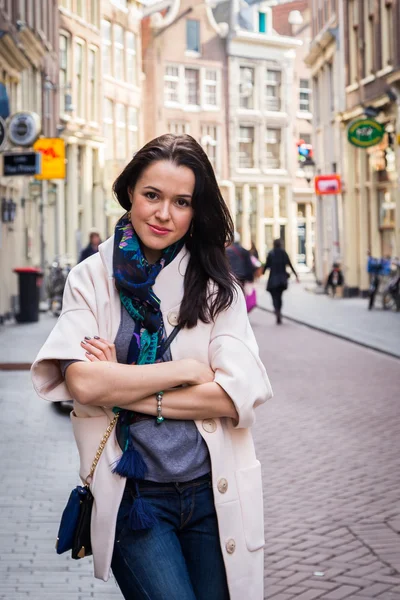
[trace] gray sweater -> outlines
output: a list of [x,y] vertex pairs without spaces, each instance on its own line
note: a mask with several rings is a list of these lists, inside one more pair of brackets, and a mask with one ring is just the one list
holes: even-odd
[[[188,421],[167,419],[161,424],[157,426],[155,416],[148,419],[139,421],[131,425],[131,433],[135,447],[141,454],[147,466],[146,480],[162,483],[177,482],[185,482],[202,476],[211,471],[210,459],[207,446],[193,421]],[[116,351],[118,363],[127,364],[128,351],[134,328],[134,323],[125,308],[121,306],[121,323],[115,341]],[[61,369],[64,375],[69,365],[77,361],[60,361]],[[172,359],[169,349],[163,358],[164,362]],[[156,400],[154,396],[154,402],[156,407]]]

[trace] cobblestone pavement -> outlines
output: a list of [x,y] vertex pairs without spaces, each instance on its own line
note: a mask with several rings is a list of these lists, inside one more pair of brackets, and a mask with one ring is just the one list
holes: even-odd
[[273,385],[275,396],[266,406],[259,409],[255,435],[259,455],[263,463],[266,527],[266,598],[276,600],[329,600],[378,598],[384,600],[400,600],[400,425],[399,412],[400,364],[398,360],[289,322],[276,327],[272,317],[255,310],[251,320],[261,348],[261,353]]
[[[258,453],[263,465],[266,518],[266,600],[367,599],[400,600],[400,447],[400,422],[398,415],[400,373],[398,360],[289,322],[279,328],[274,325],[272,316],[262,311],[253,311],[252,321],[275,392],[275,398],[259,409],[255,435]],[[68,417],[36,397],[32,389],[28,372],[0,372],[1,437],[0,546],[0,600],[34,599],[77,600],[122,598],[113,580],[106,584],[93,579],[91,559],[73,562],[68,556],[56,556],[54,541],[61,512],[69,492],[76,483],[77,456]]]
[[[377,299],[375,308],[371,311],[367,310],[368,299],[358,298],[345,299],[341,298],[333,299],[326,295],[313,293],[307,290],[316,286],[312,274],[301,275],[301,284],[296,284],[291,278],[288,291],[284,295],[284,301],[283,314],[297,321],[351,340],[363,345],[400,357],[400,314],[390,310],[382,310],[381,297]],[[257,298],[259,306],[268,310],[272,310],[272,303],[270,294],[265,291],[266,279],[262,278],[258,284]]]

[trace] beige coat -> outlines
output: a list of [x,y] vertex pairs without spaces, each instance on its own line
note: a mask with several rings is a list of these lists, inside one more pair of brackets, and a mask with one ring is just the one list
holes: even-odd
[[[215,379],[233,400],[239,416],[239,422],[236,428],[230,418],[199,420],[196,424],[208,447],[211,459],[213,488],[222,550],[226,569],[231,600],[263,600],[263,556],[264,534],[261,468],[256,457],[250,428],[255,420],[254,409],[272,396],[272,390],[264,367],[260,360],[257,344],[248,319],[243,295],[239,293],[237,301],[211,324],[199,323],[196,328],[179,332],[171,347],[173,359],[193,358],[209,364],[215,372]],[[73,268],[69,276],[66,287],[62,313],[32,367],[33,384],[39,396],[50,401],[69,400],[71,396],[61,374],[58,360],[63,359],[86,359],[80,343],[84,336],[98,335],[109,340],[115,340],[120,322],[121,306],[112,271],[113,237],[100,246],[100,252]],[[105,580],[109,578],[117,514],[126,480],[111,472],[110,466],[121,454],[113,431],[98,464],[91,487],[95,499],[91,527],[95,577]],[[71,416],[73,429],[80,456],[80,475],[83,480],[88,473],[99,443],[113,415],[110,409],[79,404],[75,401]],[[165,325],[168,335],[176,324],[183,293],[184,275],[189,256],[184,248],[178,257],[159,273],[154,289],[160,300]]]

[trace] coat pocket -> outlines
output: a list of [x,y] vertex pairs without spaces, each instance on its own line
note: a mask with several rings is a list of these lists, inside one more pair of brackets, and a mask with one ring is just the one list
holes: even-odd
[[247,547],[249,551],[254,551],[260,549],[265,545],[264,532],[264,519],[263,496],[261,469],[262,468],[258,460],[253,466],[236,471],[236,477],[241,508],[244,533]]

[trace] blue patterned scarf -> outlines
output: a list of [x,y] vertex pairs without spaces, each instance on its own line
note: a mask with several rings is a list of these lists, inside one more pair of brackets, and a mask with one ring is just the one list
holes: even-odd
[[[127,363],[139,365],[152,364],[162,359],[161,350],[165,336],[165,331],[159,300],[153,289],[157,277],[161,270],[173,261],[184,245],[183,239],[166,248],[161,257],[155,264],[149,264],[143,253],[139,239],[134,230],[127,213],[118,222],[115,228],[113,263],[113,271],[116,287],[119,293],[121,302],[135,323],[134,329],[128,352]],[[119,412],[117,427],[117,439],[124,453],[113,467],[113,471],[124,477],[139,480],[146,476],[146,466],[142,457],[135,447],[130,428],[135,419],[134,411],[115,408],[114,412]],[[145,506],[145,501],[141,498],[137,486],[137,495],[131,511],[130,520],[132,529],[145,529],[152,526],[155,522],[149,506]]]

